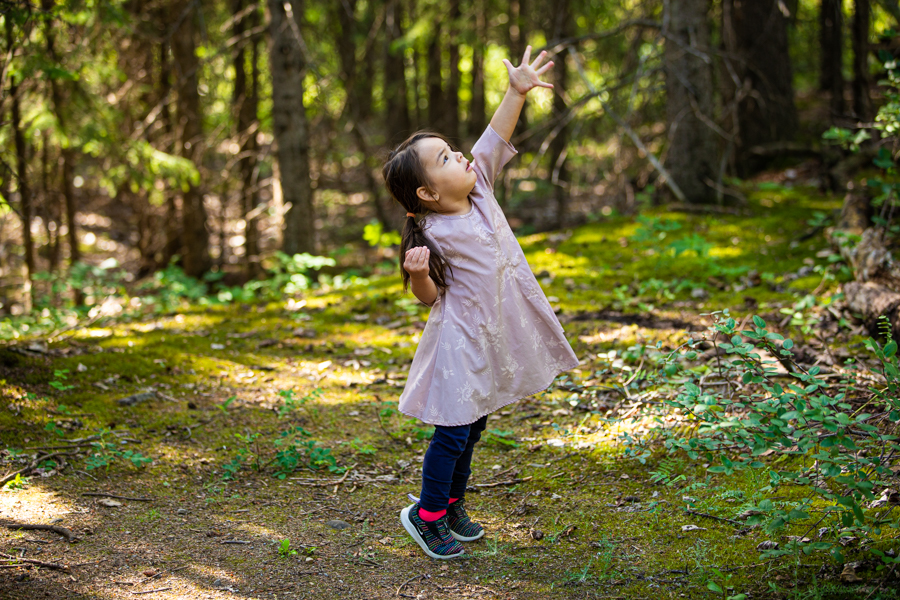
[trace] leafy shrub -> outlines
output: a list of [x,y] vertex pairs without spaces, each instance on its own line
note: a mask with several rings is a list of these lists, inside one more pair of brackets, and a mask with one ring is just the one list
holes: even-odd
[[[768,533],[776,534],[797,524],[813,530],[825,521],[843,536],[851,535],[863,538],[880,535],[885,528],[900,530],[900,522],[865,508],[876,499],[875,491],[891,485],[890,459],[900,451],[898,437],[890,433],[900,422],[900,368],[897,361],[897,342],[889,340],[882,346],[871,338],[866,344],[879,361],[883,385],[871,388],[874,395],[860,409],[848,402],[849,382],[834,383],[820,376],[820,367],[807,369],[793,360],[793,341],[768,330],[763,319],[754,315],[751,328],[739,331],[733,318],[718,317],[712,329],[713,339],[728,357],[718,363],[719,375],[727,381],[741,381],[743,386],[707,387],[696,377],[682,383],[676,397],[664,401],[692,426],[686,434],[683,428],[658,428],[669,451],[682,450],[692,460],[709,462],[708,472],[729,475],[742,470],[760,470],[769,481],[760,491],[768,495],[785,486],[799,486],[804,492],[802,499],[774,502],[765,498],[753,507],[749,523],[760,523]],[[781,549],[765,551],[766,557],[798,552],[829,551],[836,560],[844,560],[837,535],[814,542],[799,536]],[[673,481],[671,463],[653,475],[657,481]],[[770,467],[760,459],[771,454],[789,458]],[[813,506],[824,516],[811,523]],[[689,349],[698,343],[692,340],[685,347]],[[790,367],[786,377],[782,366]]]

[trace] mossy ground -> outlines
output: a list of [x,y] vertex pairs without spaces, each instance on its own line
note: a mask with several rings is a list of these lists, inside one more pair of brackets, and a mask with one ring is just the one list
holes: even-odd
[[[839,582],[840,567],[824,555],[761,561],[756,547],[767,535],[726,521],[762,498],[759,472],[709,477],[703,465],[658,451],[645,465],[625,457],[625,446],[610,432],[642,426],[641,413],[609,391],[584,402],[559,386],[490,417],[490,434],[475,453],[469,511],[486,526],[485,539],[468,545],[466,558],[442,564],[426,558],[407,536],[397,520],[407,492],[418,493],[420,462],[427,444],[425,428],[393,412],[427,312],[400,294],[399,278],[383,278],[355,288],[314,293],[299,305],[190,307],[179,313],[85,329],[51,345],[50,357],[26,357],[3,350],[0,441],[5,449],[57,445],[107,429],[106,438],[135,440],[122,446],[154,459],[141,469],[119,460],[106,469],[85,469],[86,448],[69,456],[63,474],[31,478],[25,487],[0,492],[0,518],[65,525],[80,534],[74,545],[48,533],[0,531],[0,552],[74,565],[71,573],[19,568],[0,570],[0,596],[7,598],[131,598],[143,591],[151,598],[714,598],[709,581],[754,598],[856,598],[869,593],[881,580],[850,587]],[[670,350],[711,324],[707,313],[728,308],[738,318],[754,312],[775,319],[810,291],[825,305],[838,286],[810,268],[828,261],[815,255],[828,246],[821,232],[805,237],[815,210],[829,215],[840,203],[808,189],[765,186],[746,190],[750,200],[740,215],[647,212],[682,227],[650,242],[635,242],[637,222],[617,216],[567,232],[525,236],[521,241],[531,265],[555,306],[582,365],[567,376],[568,385],[622,385],[656,342]],[[275,441],[284,430],[300,426],[349,473],[346,477],[306,466],[282,479],[273,478]],[[711,245],[706,252],[673,254],[664,246],[694,233]],[[98,491],[153,500],[106,507],[84,493]],[[120,406],[116,400],[153,386],[161,396],[132,406]],[[662,469],[684,477],[678,485],[653,484],[650,473]],[[242,452],[245,460],[233,480],[223,480],[224,467]],[[801,341],[805,323],[803,315],[782,330]],[[844,326],[834,338],[846,347],[858,332]],[[284,411],[286,390],[294,390],[295,409]],[[339,531],[325,524],[336,518],[351,525]],[[693,510],[709,516],[687,514],[685,496],[693,497]],[[877,592],[882,598],[897,597],[888,584]],[[284,539],[297,554],[278,555]],[[9,471],[23,464],[6,456]],[[50,381],[75,387],[59,392]],[[786,487],[775,502],[792,496]]]

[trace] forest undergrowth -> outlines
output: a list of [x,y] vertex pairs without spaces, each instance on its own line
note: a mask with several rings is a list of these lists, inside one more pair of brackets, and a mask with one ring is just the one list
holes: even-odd
[[[734,210],[688,213],[649,208],[637,219],[612,215],[575,230],[521,236],[527,257],[582,363],[546,391],[493,415],[474,461],[468,504],[488,532],[462,559],[439,565],[423,556],[398,523],[407,492],[417,493],[421,460],[432,430],[397,413],[397,401],[428,310],[401,293],[398,276],[317,280],[315,259],[281,263],[282,279],[265,289],[220,289],[212,295],[171,269],[150,291],[111,294],[120,310],[87,315],[73,327],[62,320],[7,323],[9,344],[0,350],[0,431],[4,484],[0,497],[1,596],[13,598],[210,598],[897,598],[898,518],[896,427],[898,420],[896,342],[868,329],[843,306],[838,286],[851,275],[824,235],[841,201],[792,182],[793,172],[742,186],[748,202]],[[56,525],[56,531],[15,528],[16,524]]]

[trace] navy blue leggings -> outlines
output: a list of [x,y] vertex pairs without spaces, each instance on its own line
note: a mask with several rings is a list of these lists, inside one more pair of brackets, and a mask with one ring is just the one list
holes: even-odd
[[479,441],[487,423],[487,414],[477,421],[469,425],[451,427],[435,426],[434,435],[424,457],[422,489],[419,506],[427,511],[437,512],[448,508],[449,498],[462,498],[465,493],[467,482],[471,473],[471,462],[474,446]]

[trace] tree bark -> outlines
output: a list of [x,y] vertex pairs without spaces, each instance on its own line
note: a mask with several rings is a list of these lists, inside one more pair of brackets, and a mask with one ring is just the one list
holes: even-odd
[[485,72],[484,68],[485,48],[485,42],[487,35],[486,22],[487,18],[485,6],[487,0],[474,0],[475,24],[475,38],[473,42],[472,85],[467,135],[475,140],[486,128],[487,124],[485,94]]
[[386,7],[385,26],[386,30],[384,60],[384,81],[386,104],[387,141],[390,146],[398,144],[411,133],[411,127],[407,87],[405,73],[405,49],[399,45],[403,37],[402,21],[403,17],[403,6],[401,0],[389,0]]
[[447,123],[446,116],[447,111],[442,83],[442,75],[441,71],[442,65],[442,29],[440,21],[434,20],[432,34],[429,40],[427,55],[427,72],[426,76],[428,96],[428,127],[439,132],[445,131]]
[[793,97],[792,69],[788,46],[787,26],[789,17],[782,13],[780,0],[723,0],[723,15],[730,15],[730,22],[723,22],[722,38],[726,51],[738,59],[731,61],[731,66],[740,83],[727,91],[737,100],[738,159],[736,163],[740,175],[744,176],[761,168],[765,163],[746,152],[752,147],[776,141],[793,139],[799,123]]
[[[510,54],[509,59],[513,66],[518,66],[521,62],[524,51],[527,45],[526,34],[527,29],[526,20],[528,7],[527,0],[509,0],[508,27],[508,45]],[[527,118],[526,111],[524,108],[520,113],[517,123],[516,130],[523,133],[527,128]]]
[[283,251],[289,255],[315,251],[315,228],[309,168],[308,128],[305,108],[303,104],[303,79],[306,69],[306,63],[299,41],[303,4],[298,0],[268,0],[270,12],[272,94],[273,100],[273,131],[277,149],[276,155],[279,167],[284,202],[292,205],[285,216],[283,240]]
[[449,74],[446,93],[446,128],[443,132],[452,140],[458,142],[460,138],[460,103],[459,96],[461,75],[459,65],[460,55],[459,33],[461,12],[460,7],[460,0],[449,0]]
[[[23,291],[23,301],[25,312],[29,313],[32,308],[32,280],[35,270],[34,245],[31,232],[33,209],[32,196],[27,173],[27,149],[24,134],[22,130],[19,91],[15,75],[10,78],[9,95],[11,102],[11,126],[13,131],[14,143],[16,154],[16,176],[20,207],[19,213],[22,221],[24,254],[26,269],[25,285]],[[14,54],[14,40],[13,21],[7,16],[6,21],[7,53]]]
[[707,17],[709,0],[669,0],[669,29],[665,44],[664,58],[666,73],[666,112],[670,143],[667,158],[668,170],[690,203],[713,203],[717,197],[711,183],[717,181],[718,165],[715,133],[710,124],[714,115],[713,86],[711,65],[697,54],[704,53],[708,56],[710,33]]
[[855,0],[852,26],[853,72],[854,76],[852,84],[853,110],[858,119],[866,120],[872,117],[872,106],[869,92],[870,84],[870,78],[868,64],[870,23],[871,19],[871,9],[869,0]]
[[[196,54],[197,14],[198,1],[184,8],[180,2],[174,2],[172,10],[184,15],[171,39],[176,79],[178,125],[181,131],[180,140],[182,156],[192,161],[197,168],[201,169],[203,136],[198,85],[199,62]],[[210,269],[209,236],[207,229],[207,215],[201,190],[189,181],[182,196],[182,259],[185,273],[193,277],[200,277]]]
[[[548,151],[549,167],[556,209],[554,226],[559,229],[564,226],[569,193],[566,165],[566,150],[569,140],[569,126],[564,124],[550,143]],[[562,123],[567,111],[565,96],[567,91],[568,77],[565,53],[561,53],[554,60],[554,67],[552,71],[553,93],[551,116],[554,122]],[[559,0],[554,4],[552,40],[557,41],[570,37],[572,33],[572,20],[570,0]]]
[[[57,80],[51,75],[50,79],[51,96],[55,115],[60,129],[59,134],[65,139],[60,148],[61,176],[61,184],[63,195],[68,232],[67,236],[70,256],[70,266],[80,262],[81,257],[78,239],[77,213],[73,173],[74,155],[68,136],[68,115],[62,89]],[[49,57],[58,64],[62,64],[56,50],[52,19],[47,19],[45,29],[45,38]],[[77,307],[84,304],[84,293],[76,287],[73,291],[73,300]],[[51,14],[54,7],[54,0],[42,0],[42,10],[47,14]]]
[[842,33],[843,13],[841,0],[821,0],[819,19],[820,27],[820,41],[821,63],[819,89],[830,94],[830,104],[832,116],[842,115],[845,110],[843,93],[844,87],[844,81],[842,69],[843,63],[843,37]]
[[[245,275],[249,280],[259,276],[260,270],[258,216],[256,209],[259,200],[258,186],[254,180],[257,165],[258,145],[256,139],[258,127],[258,86],[259,74],[258,61],[259,35],[253,35],[249,40],[250,81],[248,86],[246,65],[248,52],[245,44],[241,44],[234,57],[235,76],[234,101],[239,157],[238,163],[241,183],[240,194],[241,213],[245,224],[244,259]],[[245,30],[255,28],[259,21],[259,12],[256,8],[242,18],[236,18],[244,9],[246,0],[233,0],[233,9],[235,19],[233,33],[235,38],[242,36]]]

